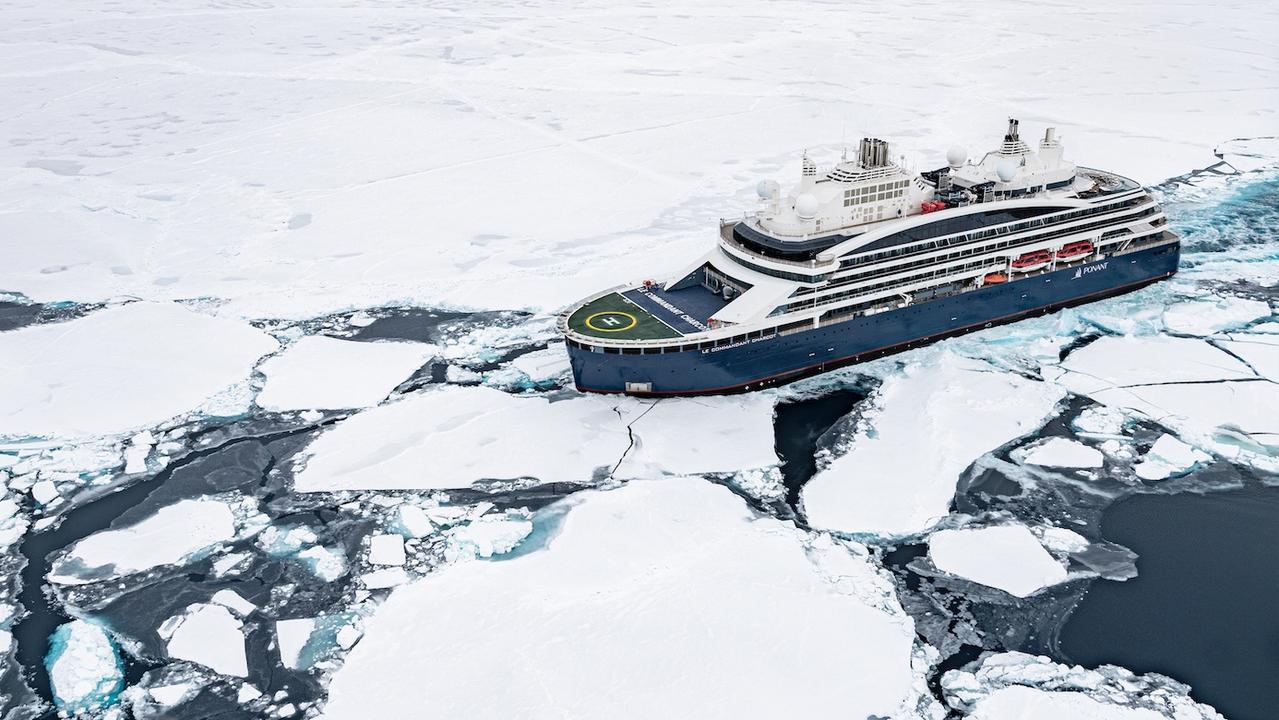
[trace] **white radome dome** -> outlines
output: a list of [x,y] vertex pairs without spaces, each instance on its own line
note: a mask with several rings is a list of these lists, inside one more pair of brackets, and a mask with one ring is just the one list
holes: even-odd
[[817,199],[814,195],[807,193],[803,193],[796,198],[795,205],[795,213],[802,219],[810,219],[814,218],[818,210],[819,204]]
[[780,193],[780,185],[776,180],[766,179],[760,181],[757,185],[756,191],[760,199],[767,200],[771,200],[777,198]]
[[967,152],[964,147],[956,145],[949,148],[946,154],[946,159],[949,167],[955,168],[963,165],[967,159]]
[[1011,160],[1006,159],[999,162],[996,167],[996,173],[1001,182],[1007,183],[1012,181],[1016,175],[1019,167]]

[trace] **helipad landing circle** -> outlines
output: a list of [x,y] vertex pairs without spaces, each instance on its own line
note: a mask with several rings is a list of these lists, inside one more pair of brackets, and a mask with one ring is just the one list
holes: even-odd
[[595,313],[587,317],[584,322],[589,329],[599,332],[620,332],[632,329],[637,325],[637,318],[632,314],[621,311],[605,311]]

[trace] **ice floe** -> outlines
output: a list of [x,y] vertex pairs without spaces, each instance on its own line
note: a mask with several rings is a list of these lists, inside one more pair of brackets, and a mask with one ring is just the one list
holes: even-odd
[[1080,442],[1061,437],[1053,437],[1036,442],[1029,446],[1015,450],[1011,455],[1014,459],[1025,464],[1064,468],[1101,468],[1104,463],[1104,456],[1100,451]]
[[349,489],[443,489],[467,487],[477,481],[531,477],[546,482],[588,482],[601,473],[623,478],[665,474],[725,472],[776,465],[772,421],[774,396],[763,394],[719,398],[643,401],[627,398],[571,395],[553,398],[542,395],[513,395],[490,388],[446,386],[407,397],[346,419],[314,440],[294,485],[303,493]]
[[39,436],[67,438],[124,433],[151,426],[195,409],[232,385],[246,381],[256,359],[278,348],[275,339],[245,323],[198,313],[172,303],[135,302],[94,312],[80,318],[56,324],[38,325],[0,334],[0,366],[7,368],[0,376],[0,436],[28,437]]
[[55,563],[48,579],[56,583],[70,585],[96,581],[187,561],[223,543],[260,528],[266,518],[256,514],[255,505],[251,500],[235,506],[214,498],[192,498],[178,501],[129,526],[97,532],[78,541]]
[[1043,368],[1046,377],[1068,383],[1070,391],[1086,394],[1114,387],[1243,379],[1255,377],[1250,368],[1229,354],[1200,339],[1163,336],[1106,336],[1069,355],[1060,366]]
[[114,703],[124,686],[123,666],[114,642],[101,625],[84,619],[75,619],[58,627],[50,638],[48,654],[45,661],[55,704],[64,713],[69,715],[88,714]]
[[306,336],[288,346],[285,350],[262,363],[258,369],[266,376],[266,384],[255,400],[259,406],[274,411],[361,408],[377,405],[396,387],[436,353],[435,345],[410,342],[361,342],[321,336]]
[[1246,362],[1257,374],[1275,382],[1279,382],[1279,336],[1260,334],[1231,334],[1228,340],[1219,340],[1215,341],[1218,346]]
[[1175,304],[1164,311],[1163,322],[1168,331],[1179,334],[1203,336],[1244,326],[1271,315],[1272,310],[1267,302],[1226,295],[1214,295],[1207,298],[1192,300]]
[[159,629],[159,635],[167,641],[166,649],[170,657],[186,660],[200,664],[224,675],[246,677],[248,673],[244,634],[242,621],[236,617],[222,604],[197,603],[190,606],[182,613],[166,620]]
[[952,670],[942,676],[941,687],[949,705],[967,716],[987,720],[1018,720],[1025,718],[1062,720],[1225,720],[1214,709],[1189,698],[1189,687],[1158,674],[1137,675],[1125,669],[1107,665],[1092,669],[1055,663],[1045,657],[1016,652],[987,655],[974,670]]
[[1168,434],[1164,434],[1158,438],[1151,448],[1133,468],[1134,472],[1144,480],[1160,480],[1189,471],[1197,464],[1211,462],[1211,456],[1187,444]]
[[940,571],[1005,591],[1019,598],[1024,598],[1042,589],[1066,581],[1067,575],[1065,567],[1048,553],[1031,531],[1022,524],[976,528],[947,529],[934,532],[928,539],[928,554],[934,565]]
[[373,565],[394,566],[401,566],[405,564],[406,560],[403,536],[396,534],[377,534],[370,538],[368,559]]
[[534,530],[532,522],[523,518],[502,516],[483,516],[466,524],[449,530],[447,536],[446,557],[452,560],[468,557],[488,558],[511,551]]
[[960,473],[978,457],[1040,427],[1065,394],[1060,386],[990,369],[988,365],[941,350],[927,361],[915,360],[900,373],[889,375],[867,402],[872,406],[822,469],[802,488],[802,506],[812,526],[849,533],[896,537],[922,533],[947,515]]
[[[898,607],[890,584],[863,555],[839,543],[806,545],[806,534],[776,520],[756,518],[727,488],[688,477],[634,482],[612,491],[587,491],[574,497],[553,541],[545,548],[502,563],[457,563],[393,592],[369,623],[364,636],[332,680],[326,720],[383,716],[498,718],[555,714],[645,718],[675,714],[703,718],[779,715],[911,716],[931,702],[913,663],[913,624]],[[787,687],[787,693],[759,692],[759,687]]]

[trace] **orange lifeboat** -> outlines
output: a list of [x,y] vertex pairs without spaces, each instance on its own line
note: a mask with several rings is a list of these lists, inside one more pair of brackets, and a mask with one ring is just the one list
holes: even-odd
[[993,272],[985,275],[983,281],[983,285],[1001,284],[1008,281],[1008,277],[1006,274],[999,272]]
[[1047,250],[1040,250],[1023,254],[1011,262],[1012,272],[1026,273],[1041,269],[1047,266],[1052,260],[1052,254]]
[[1068,261],[1072,261],[1082,259],[1093,254],[1094,248],[1091,242],[1085,240],[1068,243],[1056,252],[1056,257],[1061,260]]

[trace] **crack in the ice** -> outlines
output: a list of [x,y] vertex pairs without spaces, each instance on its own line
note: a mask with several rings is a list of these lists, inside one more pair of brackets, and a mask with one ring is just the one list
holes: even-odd
[[[626,425],[628,436],[628,444],[616,463],[609,471],[608,479],[614,479],[615,474],[633,448],[635,443],[635,438],[632,426],[650,412],[663,399],[659,398],[635,418]],[[624,419],[621,411],[617,405],[611,409],[619,416],[619,419]]]

